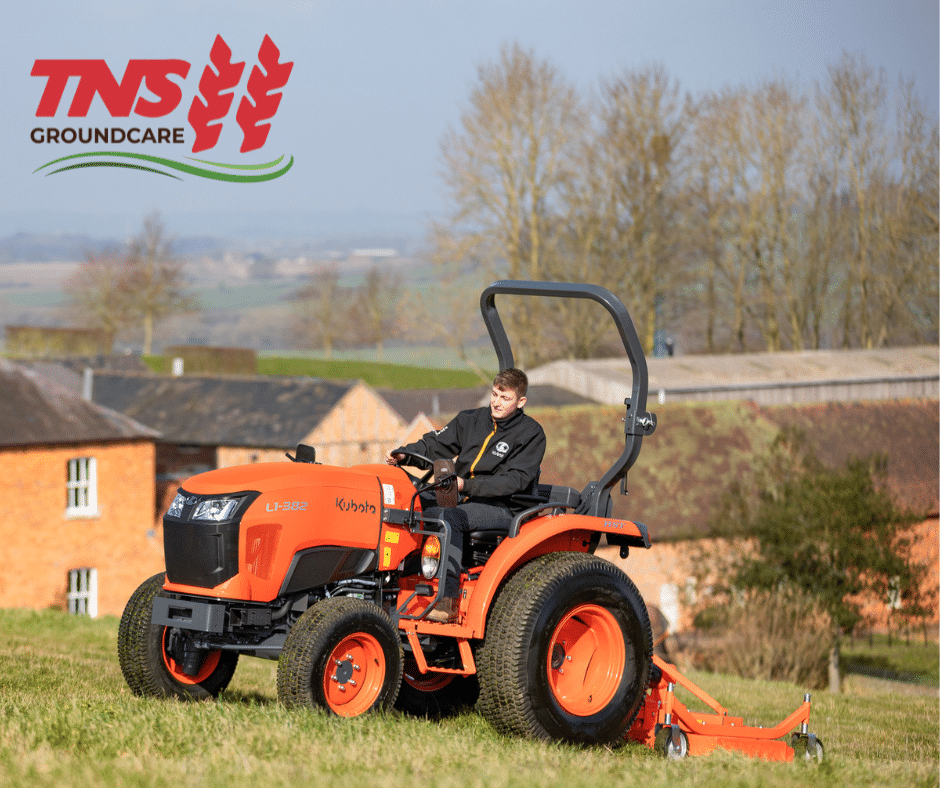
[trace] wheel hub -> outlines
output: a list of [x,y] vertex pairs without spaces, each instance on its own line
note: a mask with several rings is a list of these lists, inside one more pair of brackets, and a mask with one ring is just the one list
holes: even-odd
[[342,660],[335,660],[336,669],[331,679],[334,682],[339,684],[342,690],[346,684],[357,685],[353,678],[355,672],[361,671],[361,667],[353,662],[352,655],[346,655],[346,658]]

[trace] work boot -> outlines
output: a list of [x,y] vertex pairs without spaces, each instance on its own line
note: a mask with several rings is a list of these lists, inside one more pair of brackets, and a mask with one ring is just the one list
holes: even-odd
[[459,607],[458,600],[454,598],[446,597],[437,604],[439,605],[426,616],[426,620],[432,621],[438,623],[454,623],[457,619]]
[[443,508],[452,508],[458,505],[459,495],[455,474],[455,462],[451,459],[441,459],[433,461],[434,482],[438,481],[449,476],[453,477],[443,485],[435,488],[435,493],[437,505]]

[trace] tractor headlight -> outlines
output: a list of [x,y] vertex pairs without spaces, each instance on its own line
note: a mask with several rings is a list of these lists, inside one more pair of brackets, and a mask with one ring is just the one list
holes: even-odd
[[207,499],[198,503],[190,519],[218,522],[230,519],[232,514],[240,502],[239,499]]
[[178,493],[173,500],[167,512],[167,516],[179,519],[182,516],[183,508],[185,504],[186,497]]
[[437,575],[441,557],[441,547],[440,542],[436,536],[430,536],[424,543],[421,555],[421,570],[423,577],[429,580],[433,578]]

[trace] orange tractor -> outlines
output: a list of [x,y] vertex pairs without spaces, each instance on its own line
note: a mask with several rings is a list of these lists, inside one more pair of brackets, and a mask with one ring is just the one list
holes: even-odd
[[[688,683],[673,667],[654,658],[648,610],[631,579],[615,565],[592,554],[603,539],[626,557],[630,547],[650,548],[646,525],[612,517],[611,491],[637,460],[643,438],[653,433],[657,419],[646,410],[648,378],[645,358],[628,311],[610,291],[594,285],[504,281],[492,284],[481,296],[481,309],[502,370],[513,365],[513,354],[495,304],[497,294],[590,299],[602,305],[614,320],[633,370],[632,393],[625,403],[625,450],[603,477],[580,491],[566,486],[537,484],[507,533],[471,532],[465,549],[458,618],[454,623],[435,623],[426,617],[442,600],[449,532],[446,521],[423,516],[419,493],[437,490],[445,500],[454,476],[430,471],[419,478],[386,463],[339,468],[317,463],[313,448],[299,445],[292,463],[268,463],[218,469],[186,479],[163,519],[166,571],[145,581],[130,598],[121,620],[117,645],[121,669],[130,689],[137,695],[197,699],[217,696],[230,682],[240,655],[278,659],[277,694],[281,703],[349,716],[394,708],[413,713],[439,715],[473,703],[498,732],[541,739],[610,744],[629,736],[672,755],[708,750],[698,737],[707,733],[718,745],[742,728],[720,711],[703,724],[672,696],[674,683]],[[752,753],[790,760],[793,747],[769,739]],[[816,740],[807,730],[809,702],[793,725],[804,723],[800,735],[815,748]]]

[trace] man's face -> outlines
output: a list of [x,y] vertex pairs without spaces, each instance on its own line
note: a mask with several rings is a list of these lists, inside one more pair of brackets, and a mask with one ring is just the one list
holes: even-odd
[[526,397],[519,397],[515,391],[501,389],[494,386],[491,392],[490,408],[492,417],[499,420],[504,419],[512,415],[518,408],[523,407],[526,401]]

